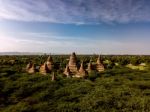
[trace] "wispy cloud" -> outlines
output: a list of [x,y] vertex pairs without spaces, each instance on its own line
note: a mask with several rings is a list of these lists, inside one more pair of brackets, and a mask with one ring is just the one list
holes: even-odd
[[[6,34],[0,34],[0,43],[1,47],[0,48],[0,52],[8,51],[12,51],[31,52],[38,52],[57,53],[69,53],[73,51],[74,51],[80,54],[81,53],[86,53],[91,54],[95,53],[110,54],[149,54],[149,41],[133,40],[132,39],[124,41],[111,40],[103,39],[104,40],[98,39],[91,39],[79,38],[77,39],[73,37],[69,38],[59,37],[61,36],[49,35],[49,38],[50,39],[46,39],[40,38],[36,39],[33,37],[37,37],[36,36],[41,34],[39,33],[27,33],[27,32],[23,34],[19,34],[19,37],[17,36],[13,37],[13,35],[8,33]],[[26,36],[26,38],[19,38],[21,35]],[[42,34],[41,37],[44,35],[45,35],[46,38],[48,35],[49,34]]]
[[54,23],[65,23],[86,24],[98,24],[104,22],[109,23],[116,22],[121,23],[145,21],[144,22],[150,21],[150,1],[148,0],[0,0],[0,19],[12,20],[27,21],[42,21]]

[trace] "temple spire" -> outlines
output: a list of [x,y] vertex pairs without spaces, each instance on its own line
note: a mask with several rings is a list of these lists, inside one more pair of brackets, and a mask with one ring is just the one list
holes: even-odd
[[101,61],[101,56],[99,55],[97,59],[96,66],[96,70],[100,72],[103,71],[104,71],[104,66]]
[[41,74],[46,75],[48,72],[46,61],[42,66],[41,64],[40,70],[39,70]]
[[101,64],[101,56],[99,55],[97,59],[97,64]]
[[76,65],[77,60],[75,52],[73,52],[70,57],[68,67],[69,65],[69,67],[71,74],[76,74],[77,72],[77,63]]
[[64,74],[68,77],[70,77],[71,76],[69,66],[67,64],[64,72]]
[[78,72],[77,77],[85,77],[86,76],[86,72],[84,68],[83,61],[82,61],[80,65],[79,71]]
[[47,59],[46,63],[47,65],[48,72],[52,72],[52,71],[54,67],[53,60],[51,56],[50,55]]
[[34,73],[35,73],[35,68],[34,64],[30,61],[27,65],[26,67],[26,71],[31,74]]
[[56,80],[56,76],[54,72],[53,71],[52,77],[52,81],[55,81]]
[[90,72],[92,71],[92,64],[90,59],[90,63],[89,61],[87,71]]
[[47,57],[47,62],[53,62],[53,60],[50,54],[48,58]]

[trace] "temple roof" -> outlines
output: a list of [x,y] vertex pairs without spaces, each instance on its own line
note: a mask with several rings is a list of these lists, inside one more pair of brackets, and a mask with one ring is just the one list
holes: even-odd
[[96,62],[97,64],[101,64],[101,56],[99,55]]
[[72,65],[76,65],[76,62],[77,60],[75,52],[73,52],[70,57],[69,62],[69,66]]
[[53,62],[53,60],[51,56],[50,55],[47,59],[48,62]]
[[68,65],[67,63],[64,73],[67,77],[70,76],[70,70]]
[[89,71],[87,72],[92,71],[92,66],[91,59],[89,63],[88,62],[88,66],[87,71]]
[[84,64],[82,60],[78,74],[75,76],[80,77],[85,77],[86,76],[86,72],[84,68],[84,65],[82,64]]
[[33,63],[31,62],[30,61],[27,65],[26,70],[28,73],[35,73],[35,67]]

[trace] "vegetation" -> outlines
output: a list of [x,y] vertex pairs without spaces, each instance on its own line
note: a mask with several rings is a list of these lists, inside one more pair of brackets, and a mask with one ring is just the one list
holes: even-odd
[[[99,73],[93,70],[86,79],[72,78],[67,78],[63,76],[62,72],[66,65],[68,56],[65,56],[53,56],[55,64],[55,73],[58,80],[52,81],[51,78],[52,74],[48,74],[44,76],[38,73],[32,74],[27,74],[24,70],[27,63],[31,60],[38,66],[46,60],[47,56],[1,56],[0,59],[0,112],[149,112],[150,110],[150,57],[148,56],[101,56],[106,69],[104,72]],[[86,64],[92,58],[93,62],[98,58],[94,55],[90,56],[78,56],[78,63],[82,58]],[[132,69],[125,65],[131,64],[134,66],[138,66],[142,63],[146,63],[145,68],[141,70],[139,69]]]

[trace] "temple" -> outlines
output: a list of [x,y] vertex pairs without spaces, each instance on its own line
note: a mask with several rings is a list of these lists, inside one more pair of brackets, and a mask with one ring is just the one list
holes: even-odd
[[84,77],[86,77],[88,74],[89,73],[93,70],[95,70],[99,72],[100,72],[104,71],[104,67],[101,61],[100,55],[97,59],[97,60],[96,64],[92,65],[91,60],[90,61],[88,64],[88,67],[85,71],[83,61],[82,61],[79,70],[77,66],[77,58],[75,52],[73,52],[70,57],[69,60],[68,66],[67,64],[64,72],[64,73],[68,78],[68,76],[75,77],[81,77],[79,78]]
[[[66,64],[66,67],[63,73],[66,77],[72,77],[85,78],[89,74],[93,71],[91,70],[96,70],[97,72],[101,72],[105,70],[104,65],[102,63],[101,58],[99,55],[96,62],[95,63],[90,60],[90,61],[87,65],[87,69],[84,68],[84,63],[85,62],[81,61],[80,66],[77,66],[77,58],[75,52],[73,52],[70,57],[69,60],[68,64]],[[45,63],[40,66],[39,71],[41,74],[46,75],[47,73],[51,73],[53,72],[54,74],[54,64],[53,60],[51,56],[49,56],[46,61]],[[29,73],[35,73],[35,68],[34,63],[33,65],[30,61],[28,65],[27,63],[26,71]],[[55,74],[52,75],[52,80],[55,80],[56,78]]]
[[70,70],[68,65],[67,63],[64,73],[67,77],[71,77],[71,75]]
[[33,63],[31,62],[29,62],[26,67],[26,72],[30,73],[31,74],[35,73],[35,67]]
[[46,63],[47,67],[49,73],[52,72],[53,68],[54,68],[53,61],[52,57],[50,55],[47,59]]
[[53,71],[52,77],[52,81],[55,81],[56,79],[55,73]]
[[39,71],[41,74],[46,75],[48,72],[48,68],[46,63],[44,63],[44,64],[40,66],[40,70]]
[[104,71],[104,67],[101,61],[101,59],[100,54],[99,56],[96,63],[96,70],[99,72]]
[[39,70],[41,74],[46,75],[47,73],[51,73],[54,67],[53,60],[51,56],[50,55],[47,59],[47,60],[44,64],[40,66],[40,70]]
[[77,63],[76,62],[77,60],[75,52],[74,51],[70,57],[68,66],[69,66],[70,73],[73,74],[71,75],[77,74],[78,70],[77,69]]
[[83,64],[83,60],[81,64],[78,72],[75,76],[78,77],[86,77],[87,73],[86,75],[86,69],[85,71]]
[[90,59],[90,63],[89,61],[87,71],[89,74],[92,70],[92,64]]

